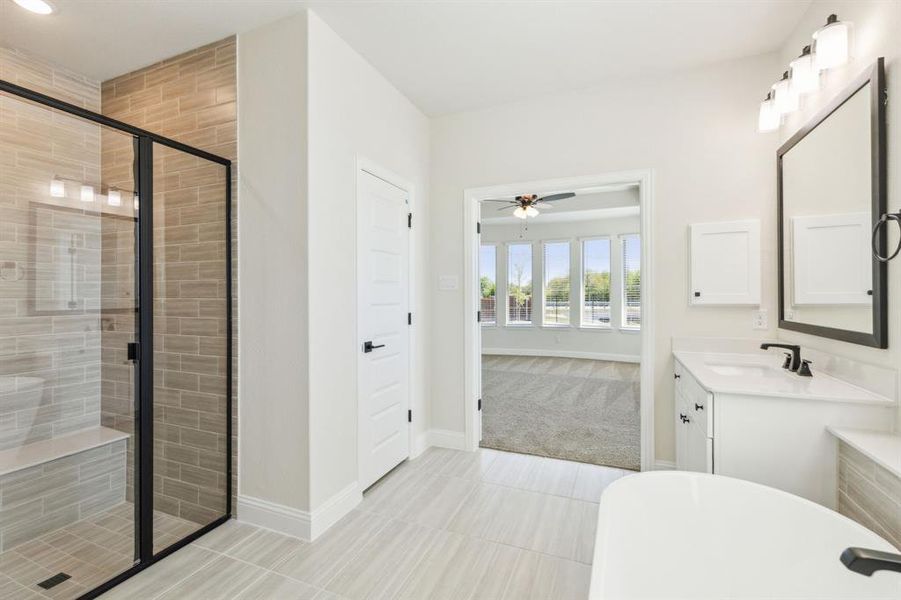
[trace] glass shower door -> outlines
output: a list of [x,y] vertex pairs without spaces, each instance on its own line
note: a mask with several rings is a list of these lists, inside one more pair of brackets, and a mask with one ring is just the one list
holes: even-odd
[[228,511],[229,446],[228,441],[228,385],[229,367],[227,345],[229,333],[227,305],[227,170],[224,165],[160,144],[153,144],[153,323],[155,344],[153,394],[154,484],[154,553],[158,552],[180,539],[222,518]]
[[0,579],[12,597],[29,597],[29,590],[62,598],[75,598],[130,569],[136,563],[135,412],[137,393],[134,363],[128,357],[136,338],[138,295],[136,291],[136,154],[133,136],[5,92],[0,92]]

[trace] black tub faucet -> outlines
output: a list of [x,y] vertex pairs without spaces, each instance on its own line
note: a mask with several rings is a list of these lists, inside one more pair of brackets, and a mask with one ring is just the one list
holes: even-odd
[[787,360],[783,367],[793,372],[797,372],[802,364],[800,352],[800,346],[791,344],[771,343],[762,343],[760,347],[763,351],[773,347],[780,348],[791,351],[791,357],[790,361]]
[[870,577],[875,571],[884,570],[901,572],[901,554],[897,554],[869,549],[854,547],[849,547],[843,551],[840,557],[841,562],[850,570]]

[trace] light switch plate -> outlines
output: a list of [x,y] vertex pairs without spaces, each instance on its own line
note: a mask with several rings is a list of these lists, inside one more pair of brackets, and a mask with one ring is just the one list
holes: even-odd
[[752,329],[757,330],[768,330],[768,314],[766,309],[760,309],[758,310],[752,311]]
[[459,288],[459,281],[458,276],[454,275],[440,275],[439,278],[439,290],[445,291],[456,290]]

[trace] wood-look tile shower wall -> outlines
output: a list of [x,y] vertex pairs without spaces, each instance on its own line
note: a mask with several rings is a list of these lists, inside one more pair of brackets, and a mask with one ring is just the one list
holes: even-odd
[[[225,401],[226,382],[225,261],[224,226],[232,227],[234,258],[237,254],[236,209],[231,224],[225,224],[224,167],[156,144],[154,148],[154,226],[155,420],[155,509],[204,524],[225,512],[224,460],[233,461],[233,493],[236,489],[237,422],[233,421],[233,455],[226,458]],[[237,157],[235,38],[229,38],[102,83],[102,113],[235,161]],[[111,280],[110,293],[124,298],[134,284],[129,266],[134,259],[130,231],[124,223],[111,222],[104,230],[103,270]],[[102,406],[105,425],[128,430],[131,426],[131,389],[126,381],[104,381]],[[134,314],[113,312],[103,315],[103,360],[122,365],[125,339],[133,329]],[[107,180],[130,177],[131,150],[104,145],[102,166]],[[237,339],[237,271],[233,266],[234,335]],[[232,206],[237,203],[237,163],[233,163]],[[237,414],[237,369],[233,369],[235,405],[233,415]]]

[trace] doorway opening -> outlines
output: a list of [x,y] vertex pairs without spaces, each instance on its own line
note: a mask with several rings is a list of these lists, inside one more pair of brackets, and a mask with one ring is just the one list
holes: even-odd
[[467,310],[474,317],[466,329],[466,448],[484,447],[633,470],[653,469],[652,357],[653,323],[651,280],[651,172],[641,171],[556,180],[538,181],[467,190],[465,197],[466,241],[466,272],[464,280]]

